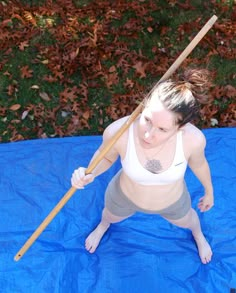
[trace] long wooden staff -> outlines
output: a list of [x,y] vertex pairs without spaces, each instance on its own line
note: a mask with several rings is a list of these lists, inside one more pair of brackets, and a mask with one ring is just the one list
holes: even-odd
[[[70,199],[77,189],[72,186],[59,202],[50,213],[44,220],[22,247],[17,253],[14,258],[15,261],[18,261],[25,253],[39,236],[48,225],[64,206],[67,202]],[[159,83],[169,78],[176,70],[187,57],[196,46],[215,23],[217,18],[214,14],[208,21],[185,49],[168,70],[162,77],[158,82]],[[142,107],[141,102],[138,107],[134,111],[128,119],[111,139],[103,148],[100,152],[98,156],[91,162],[86,170],[86,174],[90,174],[104,157],[105,155],[112,147],[119,138],[137,117],[141,111]]]

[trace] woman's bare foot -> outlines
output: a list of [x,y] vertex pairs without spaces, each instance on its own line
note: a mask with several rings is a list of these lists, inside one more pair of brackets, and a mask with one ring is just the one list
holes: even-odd
[[91,232],[89,236],[87,238],[85,242],[85,247],[88,252],[93,253],[94,253],[100,242],[103,236],[108,229],[110,225],[108,223],[107,225],[102,223],[100,223],[96,228],[95,230]]
[[210,262],[213,254],[210,246],[203,234],[200,236],[194,237],[195,241],[197,245],[200,258],[203,264],[206,264]]

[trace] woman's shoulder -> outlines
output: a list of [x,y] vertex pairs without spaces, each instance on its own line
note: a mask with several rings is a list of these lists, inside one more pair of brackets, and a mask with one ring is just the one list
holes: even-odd
[[183,140],[186,146],[193,148],[204,148],[206,143],[206,140],[204,135],[202,131],[191,123],[188,123],[182,128],[183,132]]
[[122,127],[129,117],[130,116],[127,116],[123,117],[115,121],[108,125],[104,131],[104,134],[106,134],[110,136],[110,135],[112,136],[113,135]]
[[[115,121],[108,125],[104,131],[103,135],[103,139],[106,140],[108,140],[112,138],[121,128],[125,123],[129,117],[130,116],[125,116]],[[121,133],[119,141],[120,140],[127,139],[127,128],[123,133]]]
[[[114,137],[118,132],[127,120],[129,117],[130,116],[126,116],[124,117],[119,119],[111,123],[105,130],[103,134],[103,142],[105,143],[109,143]],[[122,133],[121,133],[115,142],[113,146],[113,150],[114,150],[122,157],[124,157],[126,149],[128,138],[128,131],[127,129]]]

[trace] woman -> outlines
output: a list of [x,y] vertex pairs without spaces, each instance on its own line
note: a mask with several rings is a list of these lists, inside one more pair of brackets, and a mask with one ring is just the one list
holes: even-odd
[[[190,229],[197,245],[201,261],[205,264],[210,263],[212,256],[212,250],[202,232],[198,216],[195,210],[191,208],[191,200],[185,184],[184,175],[188,164],[202,184],[205,190],[204,196],[200,198],[198,206],[201,212],[208,211],[213,205],[213,189],[209,167],[204,154],[206,142],[205,138],[201,131],[194,126],[190,122],[199,110],[199,104],[206,101],[205,93],[208,87],[207,72],[203,70],[190,70],[185,73],[183,80],[162,82],[155,87],[146,99],[142,113],[122,135],[91,174],[85,176],[85,168],[81,167],[73,173],[71,181],[73,186],[79,189],[93,181],[95,177],[104,172],[121,156],[122,169],[113,177],[107,188],[105,196],[105,207],[103,211],[101,221],[97,227],[87,238],[85,244],[86,249],[91,253],[95,251],[102,237],[112,223],[116,223],[129,217],[137,211],[152,214],[158,214],[174,225]],[[94,155],[93,159],[104,145],[125,122],[128,117],[124,117],[114,122],[105,129],[103,136],[103,143]]]

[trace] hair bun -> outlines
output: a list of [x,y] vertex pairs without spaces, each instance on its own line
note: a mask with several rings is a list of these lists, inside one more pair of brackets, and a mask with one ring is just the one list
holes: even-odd
[[209,71],[205,69],[188,69],[183,73],[182,80],[185,84],[186,87],[190,89],[192,93],[195,98],[199,103],[204,104],[208,103],[209,101],[208,91],[211,85],[211,83],[209,79]]

